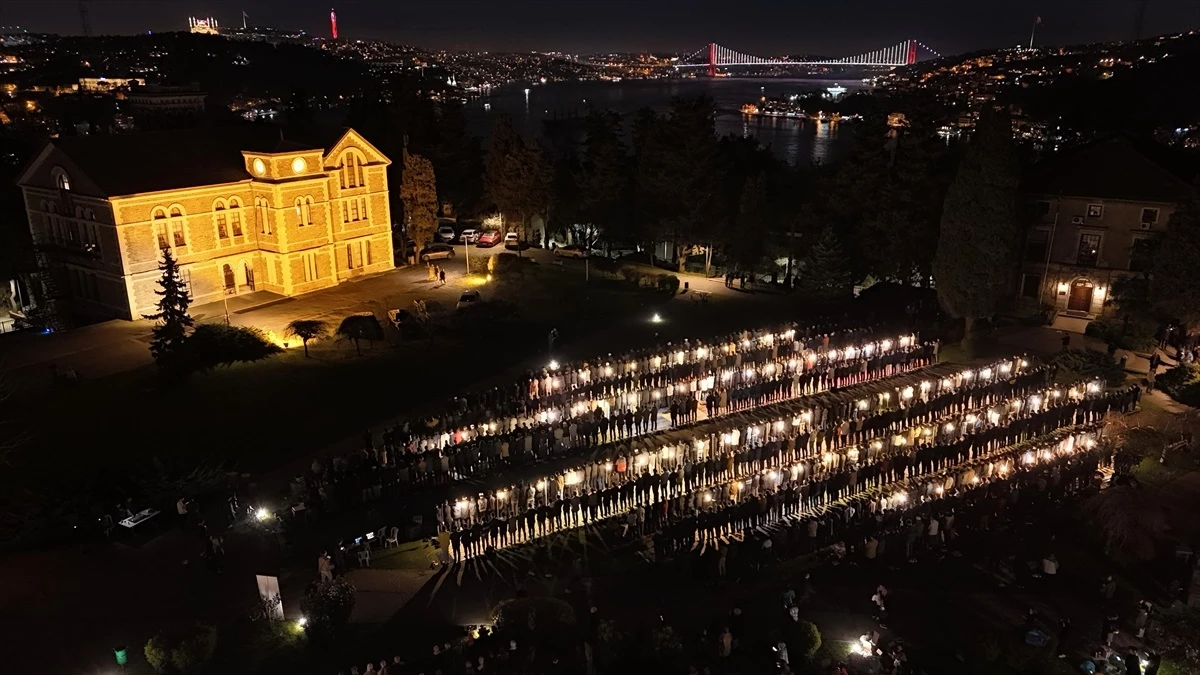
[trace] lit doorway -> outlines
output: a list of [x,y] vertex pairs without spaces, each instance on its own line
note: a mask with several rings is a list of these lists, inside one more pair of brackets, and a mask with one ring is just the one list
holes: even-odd
[[1068,302],[1068,310],[1081,312],[1090,313],[1091,309],[1094,290],[1094,286],[1091,281],[1081,279],[1075,281],[1071,287]]

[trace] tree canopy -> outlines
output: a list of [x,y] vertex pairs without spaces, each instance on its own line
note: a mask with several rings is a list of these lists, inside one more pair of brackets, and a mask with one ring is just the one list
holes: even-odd
[[162,252],[162,260],[159,267],[161,273],[159,289],[154,292],[160,299],[156,306],[158,311],[143,317],[157,322],[152,330],[151,353],[160,369],[166,371],[179,367],[188,333],[195,323],[188,312],[191,299],[176,262],[169,248],[164,248]]
[[1148,295],[1151,302],[1160,311],[1185,325],[1191,334],[1200,329],[1200,225],[1200,201],[1193,201],[1172,214],[1166,231],[1153,259],[1149,282]]
[[1012,140],[1011,122],[1006,114],[989,108],[981,117],[961,163],[946,195],[933,270],[940,302],[951,315],[964,319],[965,329],[964,338],[968,340],[974,319],[990,317],[995,311],[999,300],[1009,291],[1019,223],[1017,204],[1018,170],[1016,155]]
[[438,195],[433,165],[430,161],[405,149],[403,153],[403,170],[400,191],[407,233],[419,250],[430,243],[437,229]]

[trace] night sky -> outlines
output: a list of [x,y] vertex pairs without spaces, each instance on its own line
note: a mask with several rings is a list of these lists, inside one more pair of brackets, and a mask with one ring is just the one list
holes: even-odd
[[[361,0],[334,2],[342,38],[381,38],[429,48],[589,52],[598,51],[692,51],[712,40],[739,51],[768,55],[784,52],[844,55],[887,46],[912,37],[945,54],[1027,42],[1034,15],[1043,16],[1038,42],[1065,44],[1132,37],[1137,0],[668,0]],[[252,24],[301,29],[327,36],[330,0],[89,0],[94,34],[186,30],[188,16],[213,16],[223,25],[238,25],[245,9]],[[0,8],[0,25],[19,25],[33,32],[80,33],[77,0],[5,0]],[[1200,0],[1150,0],[1144,34],[1179,32],[1200,26]]]

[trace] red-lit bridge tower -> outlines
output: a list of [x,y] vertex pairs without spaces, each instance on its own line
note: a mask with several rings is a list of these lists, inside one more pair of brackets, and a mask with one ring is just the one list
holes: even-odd
[[915,64],[917,60],[917,40],[911,38],[908,42],[908,47],[907,64],[910,65]]
[[713,78],[717,73],[717,46],[715,42],[708,44],[708,75]]

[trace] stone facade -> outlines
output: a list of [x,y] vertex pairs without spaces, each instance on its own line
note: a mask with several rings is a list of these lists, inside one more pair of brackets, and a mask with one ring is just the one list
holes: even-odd
[[1107,295],[1116,279],[1138,271],[1137,259],[1133,254],[1137,242],[1162,232],[1176,207],[1173,203],[1161,202],[1112,200],[1099,197],[1062,197],[1044,195],[1033,204],[1039,218],[1028,233],[1020,292],[1026,297],[1035,298],[1061,312],[1070,312],[1095,316],[1105,313]]
[[1032,219],[1025,233],[1017,290],[1021,298],[1078,318],[1094,318],[1114,309],[1108,301],[1113,282],[1122,277],[1139,273],[1150,261],[1137,254],[1139,241],[1163,234],[1175,209],[1196,195],[1192,184],[1198,172],[1190,158],[1176,154],[1168,148],[1117,134],[1059,154],[1033,168],[1022,185]]
[[290,296],[330,287],[348,279],[392,269],[393,261],[386,167],[391,162],[351,129],[329,146],[242,151],[238,169],[224,182],[142,192],[130,188],[117,195],[79,168],[69,154],[50,143],[20,179],[33,238],[54,273],[59,295],[69,298],[74,309],[88,317],[136,319],[154,310],[162,249],[172,250],[195,303],[218,301],[224,296],[262,290]]

